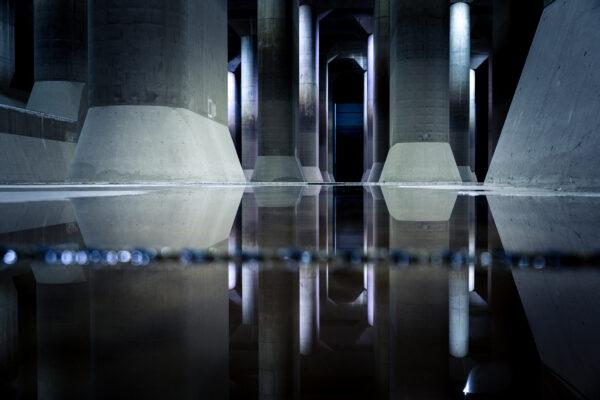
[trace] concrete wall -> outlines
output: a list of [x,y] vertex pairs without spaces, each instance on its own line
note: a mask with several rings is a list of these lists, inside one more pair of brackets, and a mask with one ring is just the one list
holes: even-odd
[[536,34],[486,180],[486,184],[499,184],[584,190],[596,190],[600,188],[600,176],[596,173],[599,166],[600,137],[597,133],[600,126],[600,115],[598,111],[600,84],[597,71],[600,64],[600,31],[596,28],[600,12],[597,0],[575,0],[568,2],[555,2],[546,7]]

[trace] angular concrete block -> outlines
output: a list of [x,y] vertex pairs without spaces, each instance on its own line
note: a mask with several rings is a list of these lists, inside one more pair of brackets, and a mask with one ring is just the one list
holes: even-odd
[[295,156],[258,156],[251,182],[305,182],[305,180],[298,158]]
[[302,167],[303,174],[305,178],[305,181],[311,183],[320,183],[324,182],[323,177],[319,168],[317,167]]
[[86,84],[81,82],[59,81],[37,81],[34,85],[26,107],[29,110],[57,116],[68,119],[73,121],[77,121],[80,114],[80,108],[82,104],[83,96],[88,94],[85,92]]
[[424,222],[449,221],[451,216],[458,196],[455,192],[444,190],[420,189],[393,187],[380,187],[390,215],[397,221],[415,221]]
[[108,106],[90,108],[69,172],[69,180],[73,182],[101,182],[122,183],[159,181],[178,182],[195,182],[246,183],[245,177],[239,161],[227,126],[221,124],[186,109],[160,106]]
[[374,183],[379,182],[383,168],[383,163],[377,162],[375,163],[374,163],[370,171],[370,173],[367,182],[371,182]]
[[441,142],[413,142],[409,143],[397,143],[389,151],[380,179],[380,183],[393,182],[447,183],[461,183],[462,180],[459,172],[449,143]]

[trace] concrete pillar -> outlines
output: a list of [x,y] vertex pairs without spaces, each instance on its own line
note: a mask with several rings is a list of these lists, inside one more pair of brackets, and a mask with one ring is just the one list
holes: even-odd
[[449,143],[449,110],[448,103],[449,81],[449,9],[447,0],[426,0],[415,2],[408,0],[390,0],[390,120],[390,148],[380,180],[382,182],[462,182]]
[[373,45],[374,57],[374,65],[375,71],[374,75],[373,128],[373,164],[369,178],[369,182],[378,182],[390,147],[389,142],[390,137],[389,124],[389,72],[390,18],[389,14],[390,8],[390,0],[376,0],[374,14],[374,41]]
[[298,94],[299,90],[298,67],[298,0],[258,0],[258,59],[259,81],[259,129],[258,157],[251,180],[257,182],[289,181],[296,182],[304,182],[304,176],[296,152],[295,137],[298,127]]
[[75,0],[34,0],[34,73],[35,83],[27,104],[27,109],[54,115],[76,121],[84,117],[87,110],[87,94],[84,87],[88,77],[87,14],[87,2]]
[[215,182],[246,182],[227,125],[227,6],[225,0],[161,0],[150,2],[143,0],[131,0],[125,4],[121,2],[95,1],[89,3],[89,95],[90,109],[70,168],[69,180],[79,182],[135,182],[156,181]]
[[15,71],[15,0],[9,0],[4,2],[0,7],[0,42],[2,45],[0,48],[0,91],[9,87]]
[[366,107],[365,111],[366,131],[366,151],[365,162],[367,166],[365,180],[363,181],[368,182],[370,177],[374,160],[374,91],[375,69],[374,46],[374,35],[369,35],[367,49],[367,66],[365,86],[365,101]]
[[299,113],[298,153],[306,182],[324,182],[318,166],[319,156],[318,150],[319,140],[317,133],[318,120],[317,95],[317,67],[316,48],[317,44],[316,31],[316,20],[313,10],[313,6],[307,5],[300,5],[299,10]]
[[327,134],[328,140],[328,164],[327,168],[330,182],[335,182],[334,165],[335,150],[334,147],[334,135],[335,109],[333,101],[332,90],[331,83],[330,64],[328,61],[327,70],[327,100],[328,118],[327,116],[328,124]]
[[470,53],[471,49],[470,42],[470,6],[468,1],[453,1],[450,7],[450,87],[449,101],[450,119],[450,142],[457,165],[463,182],[473,182],[472,170],[469,165],[469,146],[470,102]]
[[473,172],[473,178],[476,183],[478,179],[475,174],[476,164],[476,148],[477,144],[476,137],[476,114],[477,110],[476,103],[476,73],[474,69],[470,69],[470,96],[469,106],[470,110],[469,115],[469,163],[470,167]]
[[329,151],[328,124],[328,58],[326,54],[321,54],[320,49],[320,28],[321,20],[317,24],[317,47],[318,69],[318,79],[317,83],[318,93],[318,101],[319,121],[318,125],[319,147],[319,167],[324,182],[330,182],[328,166]]
[[241,38],[241,78],[242,126],[242,166],[245,175],[248,180],[251,178],[258,152],[258,71],[257,40],[256,35],[248,35]]
[[228,128],[237,153],[238,153],[238,143],[240,142],[241,126],[241,117],[240,94],[240,84],[235,72],[230,71],[228,74]]
[[299,278],[299,334],[300,354],[305,355],[311,354],[317,346],[318,338],[319,280],[319,269],[316,264],[300,265]]

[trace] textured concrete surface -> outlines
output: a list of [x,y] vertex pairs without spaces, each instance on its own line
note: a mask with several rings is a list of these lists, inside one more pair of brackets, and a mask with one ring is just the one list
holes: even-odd
[[600,190],[600,178],[597,173],[599,167],[597,154],[600,149],[600,137],[596,134],[600,125],[600,114],[598,110],[600,87],[597,71],[600,64],[600,33],[596,23],[600,15],[597,0],[576,0],[568,2],[554,2],[545,8],[525,66],[486,180],[486,184],[492,184],[557,188],[577,190]]
[[76,221],[74,212],[69,202],[65,200],[59,201],[18,201],[12,202],[0,203],[0,233],[5,233],[29,230],[50,226],[68,224]]
[[4,1],[0,7],[0,42],[2,45],[0,48],[0,89],[9,88],[15,69],[15,0],[7,0],[9,1]]
[[390,150],[380,178],[380,183],[393,182],[447,183],[461,183],[462,180],[454,159],[450,146],[447,142],[439,143],[434,142],[420,143],[396,143]]
[[88,73],[87,18],[87,2],[76,0],[34,0],[34,69],[35,81],[55,81],[59,80],[81,82],[86,82]]
[[227,125],[227,5],[225,0],[205,0],[200,2],[189,0],[160,1],[131,0],[126,3],[102,1],[90,2],[89,17],[89,67],[90,107],[114,105],[159,105],[185,108],[204,116],[212,115],[215,120],[223,125]]
[[465,2],[456,2],[450,6],[450,81],[449,86],[450,136],[450,142],[456,162],[459,167],[469,166],[469,140],[470,94],[471,32],[470,5]]
[[26,107],[28,110],[40,112],[51,115],[57,116],[76,121],[83,115],[84,116],[86,110],[81,109],[87,107],[87,89],[85,83],[81,82],[65,81],[36,81]]
[[207,249],[228,238],[243,194],[244,188],[240,187],[199,188],[152,192],[136,196],[122,196],[72,199],[72,203],[85,244],[91,248],[119,248],[128,247],[157,248],[170,247],[174,249],[192,248]]
[[111,106],[90,108],[69,173],[69,180],[75,182],[142,182],[146,181],[229,182],[246,182],[245,178],[242,170],[227,126],[188,110],[180,108],[149,106]]
[[374,12],[374,52],[375,64],[374,87],[374,114],[373,118],[374,162],[368,182],[378,182],[390,147],[389,114],[390,99],[389,94],[389,72],[390,18],[389,14],[390,10],[390,5],[389,0],[376,0]]
[[241,102],[242,124],[242,167],[244,171],[248,171],[250,176],[254,168],[256,162],[258,151],[258,127],[257,123],[258,115],[258,68],[257,45],[257,39],[255,35],[242,36],[241,61]]
[[64,182],[67,176],[68,169],[75,151],[75,143],[30,137],[18,135],[0,133],[0,182],[9,183],[53,183]]
[[449,8],[446,0],[427,0],[416,3],[406,0],[392,0],[390,4],[390,146],[380,182],[460,182],[460,177],[456,169],[456,163],[448,144],[449,134]]
[[314,171],[314,167],[318,166],[318,143],[317,126],[318,120],[316,53],[316,20],[312,5],[302,5],[299,9],[299,49],[300,53],[299,62],[299,111],[298,124],[299,128],[297,137],[298,153],[299,160],[304,170],[309,173],[304,175],[308,182],[323,182],[320,171]]
[[[298,70],[299,66],[298,37],[298,1],[270,0],[258,0],[258,54],[259,84],[259,141],[258,158],[252,178],[252,182],[267,181],[281,181],[291,177],[296,181],[302,177],[298,160],[296,156],[296,134],[298,130],[298,107],[299,85]],[[278,174],[278,168],[282,165],[287,165],[282,174]]]

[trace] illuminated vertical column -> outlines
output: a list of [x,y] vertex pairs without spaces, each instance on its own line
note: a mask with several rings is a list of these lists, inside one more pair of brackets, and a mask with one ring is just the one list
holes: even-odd
[[477,182],[477,178],[474,173],[475,169],[476,157],[476,74],[475,70],[471,69],[470,72],[470,101],[469,124],[469,163],[470,167],[473,172],[473,180]]
[[237,151],[239,152],[238,143],[239,143],[241,127],[240,124],[240,109],[239,82],[234,72],[228,72],[228,128]]
[[258,0],[258,74],[259,78],[258,123],[258,157],[252,177],[252,182],[293,181],[302,183],[305,179],[296,152],[296,138],[298,115],[299,80],[298,75],[299,62],[298,39],[298,0]]
[[369,35],[367,47],[367,69],[366,73],[367,78],[366,83],[366,113],[367,135],[367,154],[366,161],[368,174],[366,176],[365,181],[368,182],[371,175],[374,159],[374,80],[375,70],[374,47],[374,35]]
[[374,67],[375,71],[374,76],[374,105],[373,118],[374,162],[368,182],[378,182],[389,150],[389,110],[390,106],[389,89],[389,69],[390,21],[390,0],[376,0],[374,14],[374,38],[373,49]]
[[241,102],[242,124],[242,166],[245,176],[250,179],[256,162],[258,149],[258,68],[257,45],[257,39],[255,35],[242,36],[241,47]]
[[306,182],[322,182],[323,178],[318,167],[318,147],[319,141],[317,133],[318,114],[317,105],[317,69],[316,46],[317,42],[315,38],[316,30],[316,21],[313,11],[313,7],[309,5],[302,5],[299,9],[299,49],[300,53],[299,62],[299,120],[298,143],[298,153]]
[[448,182],[457,183],[461,180],[449,142],[449,9],[447,0],[421,0],[417,2],[409,0],[390,0],[390,147],[380,180],[382,182]]
[[473,181],[470,164],[469,149],[470,105],[470,11],[469,1],[454,1],[450,8],[450,131],[450,142],[463,182],[469,182]]
[[316,346],[318,337],[318,305],[319,293],[318,289],[319,285],[319,270],[317,265],[310,264],[300,266],[299,277],[299,295],[300,307],[299,312],[300,354],[305,355],[310,355]]

